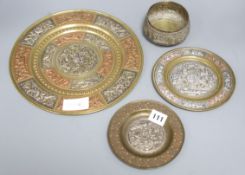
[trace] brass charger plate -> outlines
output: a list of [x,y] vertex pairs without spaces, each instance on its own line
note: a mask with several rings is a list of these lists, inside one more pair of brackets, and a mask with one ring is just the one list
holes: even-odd
[[164,54],[159,58],[154,67],[153,72],[153,83],[155,88],[162,97],[172,104],[180,108],[192,111],[204,111],[212,109],[217,107],[221,105],[227,101],[231,96],[234,90],[235,86],[235,77],[233,72],[229,65],[219,56],[207,50],[198,48],[179,48],[170,51]]
[[[107,14],[101,13],[95,11],[81,10],[73,11],[64,11],[45,17],[32,25],[23,33],[17,41],[12,51],[10,63],[10,68],[13,81],[20,93],[33,104],[45,110],[61,114],[86,114],[102,110],[114,104],[124,97],[135,85],[140,75],[143,64],[143,53],[139,42],[136,36],[128,26],[119,20]],[[63,105],[66,100],[66,106]]]
[[[128,164],[134,167],[139,168],[151,168],[160,166],[164,165],[174,159],[180,151],[182,147],[184,140],[184,129],[180,120],[176,113],[164,105],[158,102],[154,101],[147,100],[138,101],[129,103],[118,110],[114,115],[110,122],[108,130],[108,140],[112,150],[119,159]],[[168,117],[164,125],[161,126],[150,121],[148,118],[150,114],[153,109],[158,111],[167,115]]]

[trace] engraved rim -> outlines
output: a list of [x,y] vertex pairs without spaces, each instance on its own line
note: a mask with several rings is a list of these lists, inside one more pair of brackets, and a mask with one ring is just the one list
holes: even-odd
[[[120,108],[113,116],[110,122],[108,129],[108,141],[111,148],[114,154],[121,160],[127,164],[134,167],[144,169],[148,168],[152,168],[162,166],[168,163],[174,159],[178,154],[180,152],[184,142],[185,135],[183,126],[179,118],[176,113],[166,106],[159,102],[150,100],[138,100],[127,104]],[[164,145],[159,146],[157,150],[154,152],[149,153],[139,152],[129,147],[131,146],[126,142],[127,133],[125,130],[135,121],[140,121],[137,119],[142,119],[146,120],[152,109],[154,109],[166,114],[168,117],[163,130],[167,129],[169,133],[165,136],[167,137],[165,141]]]
[[[137,83],[143,68],[143,52],[139,41],[137,37],[131,29],[123,22],[117,18],[103,12],[99,12],[92,10],[66,10],[49,15],[42,18],[38,20],[27,28],[19,37],[15,43],[12,50],[9,63],[10,69],[9,67],[11,78],[16,88],[20,94],[24,97],[32,104],[46,111],[64,115],[71,115],[88,114],[100,111],[113,105],[117,103],[129,93]],[[69,23],[63,24],[54,22],[54,17],[61,15],[71,14],[73,13],[82,13],[87,14],[94,15],[93,23],[97,17],[105,18],[106,20],[110,20],[120,27],[124,29],[127,34],[124,38],[116,34],[116,29],[107,29],[102,27],[97,24],[96,28],[100,28],[108,34],[112,39],[116,41],[121,45],[125,42],[131,42],[133,43],[138,54],[138,58],[134,58],[137,62],[137,69],[132,70],[132,68],[125,68],[120,70],[120,74],[117,75],[113,81],[107,88],[108,89],[113,85],[111,84],[117,85],[117,81],[122,77],[123,73],[128,70],[133,72],[135,77],[122,93],[117,96],[112,101],[107,101],[101,96],[103,95],[96,96],[97,100],[103,104],[98,107],[90,108],[86,110],[68,111],[64,111],[57,109],[59,104],[55,103],[54,109],[48,107],[43,103],[39,101],[34,101],[31,96],[29,96],[20,88],[20,83],[26,80],[19,81],[14,74],[15,69],[14,66],[15,62],[14,57],[16,57],[17,49],[21,49],[21,45],[22,39],[32,32],[38,25],[50,19],[52,19],[54,25],[54,29],[58,29],[55,27],[61,27],[65,25],[71,25],[77,24],[77,20],[74,24],[67,22]],[[122,63],[126,65],[126,60],[129,59],[128,55],[131,50],[126,48],[124,50],[120,50],[122,57]],[[35,85],[41,86],[40,93],[43,89],[47,90],[37,81]],[[39,37],[41,38],[46,35],[44,31]],[[63,97],[57,95],[57,100],[61,100]],[[74,96],[66,96],[66,98],[74,98]],[[35,47],[35,42],[38,42],[39,38],[34,42],[33,47]],[[91,96],[92,101],[95,96]],[[50,93],[50,90],[46,92],[46,93]],[[94,24],[91,22],[90,26]],[[111,31],[114,30],[115,34]],[[125,39],[131,39],[128,41]],[[126,77],[129,74],[125,74]],[[83,98],[81,97],[75,97],[78,98]],[[81,25],[82,23],[80,19]]]
[[[198,112],[211,110],[216,108],[222,105],[229,100],[233,93],[235,89],[236,81],[235,76],[233,71],[229,65],[226,61],[216,54],[208,50],[200,48],[195,48],[187,47],[185,48],[179,48],[171,50],[163,54],[156,62],[153,68],[152,73],[152,80],[154,87],[160,96],[168,102],[173,105],[179,108],[187,110],[192,111]],[[205,97],[199,98],[188,96],[182,95],[173,87],[169,81],[169,74],[175,66],[181,62],[186,62],[190,61],[191,60],[199,64],[203,64],[214,73],[217,77],[217,87]],[[159,77],[161,73],[162,78]]]

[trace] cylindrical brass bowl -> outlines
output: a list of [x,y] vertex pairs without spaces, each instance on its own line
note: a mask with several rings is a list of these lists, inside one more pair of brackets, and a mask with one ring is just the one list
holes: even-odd
[[144,33],[147,38],[152,42],[159,45],[167,46],[171,46],[176,45],[182,42],[186,37],[189,32],[189,25],[190,27],[189,16],[187,10],[181,5],[177,3],[167,1],[169,2],[159,2],[151,6],[146,16],[144,24]]

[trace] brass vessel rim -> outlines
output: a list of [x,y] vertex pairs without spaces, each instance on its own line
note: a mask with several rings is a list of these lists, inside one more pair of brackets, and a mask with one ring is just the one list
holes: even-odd
[[[177,33],[181,31],[188,26],[190,22],[189,18],[189,14],[185,7],[178,3],[171,1],[161,1],[163,2],[158,2],[152,5],[151,6],[148,10],[146,17],[146,20],[148,24],[156,30],[161,32],[168,33]],[[154,26],[149,19],[149,17],[151,13],[154,9],[155,8],[159,6],[162,6],[160,5],[168,7],[173,6],[171,7],[182,9],[180,10],[184,13],[183,15],[179,14],[184,17],[185,21],[185,24],[178,29],[179,30],[173,31],[168,31],[160,29]]]

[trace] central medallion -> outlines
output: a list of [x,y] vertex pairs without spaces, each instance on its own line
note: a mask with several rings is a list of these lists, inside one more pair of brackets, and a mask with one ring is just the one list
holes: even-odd
[[150,154],[156,152],[158,152],[164,145],[166,139],[166,135],[165,132],[162,127],[150,121],[145,118],[140,118],[140,119],[133,121],[128,127],[128,142],[133,149],[137,152],[139,153]]
[[212,70],[207,66],[205,64],[194,61],[185,61],[174,66],[169,75],[169,79],[171,84],[180,95],[186,96],[194,98],[201,98],[209,96],[217,87],[218,83],[218,79],[214,71]]
[[94,70],[96,66],[99,62],[99,57],[97,52],[92,48],[82,43],[74,43],[76,44],[71,44],[62,49],[62,51],[57,55],[56,60],[56,65],[59,70],[63,75],[68,76],[79,76],[83,74],[91,71]]

